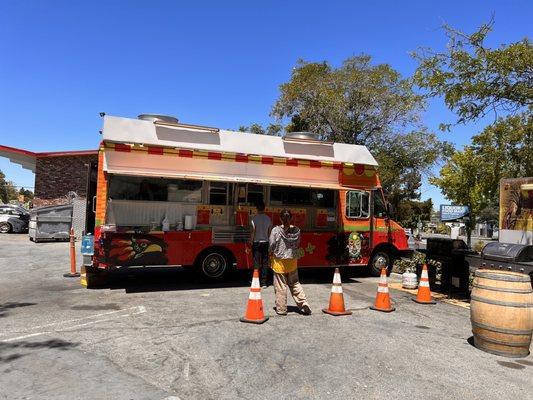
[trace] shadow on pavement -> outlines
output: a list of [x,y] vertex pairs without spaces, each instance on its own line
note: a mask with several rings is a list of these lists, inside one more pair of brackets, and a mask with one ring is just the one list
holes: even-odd
[[[0,342],[0,362],[9,362],[21,358],[29,353],[20,353],[21,350],[50,349],[66,350],[77,347],[80,344],[59,339],[49,339],[51,340],[39,341],[28,341],[6,342]],[[4,354],[12,352],[12,354]],[[15,350],[18,352],[13,352]]]
[[9,315],[9,310],[16,308],[30,306],[35,305],[38,303],[20,302],[5,302],[7,303],[0,304],[0,318]]
[[[128,293],[133,293],[186,290],[227,288],[234,287],[246,287],[251,285],[252,270],[234,270],[223,279],[218,281],[209,281],[192,268],[166,267],[147,267],[145,268],[125,268],[110,273],[108,283],[104,288],[113,289],[123,289]],[[310,268],[306,269],[299,269],[300,283],[305,284],[325,284],[332,283],[333,275],[333,268]],[[344,272],[343,283],[360,283],[352,277],[366,276],[363,271],[355,271]]]

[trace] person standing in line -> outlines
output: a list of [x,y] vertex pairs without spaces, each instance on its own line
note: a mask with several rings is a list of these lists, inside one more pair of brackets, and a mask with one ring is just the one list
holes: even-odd
[[305,315],[310,315],[311,311],[306,297],[298,278],[297,261],[297,253],[300,242],[300,230],[298,227],[291,225],[292,213],[287,209],[283,209],[280,214],[282,225],[274,227],[271,232],[269,240],[271,259],[271,266],[273,270],[273,280],[275,293],[276,313],[280,315],[287,315],[287,287],[288,287],[294,300],[301,312]]
[[272,226],[271,219],[264,213],[265,209],[265,205],[263,201],[259,201],[256,205],[258,213],[251,218],[251,236],[253,260],[254,264],[254,269],[260,269],[260,279],[262,288],[266,288],[268,284],[269,256],[269,237]]

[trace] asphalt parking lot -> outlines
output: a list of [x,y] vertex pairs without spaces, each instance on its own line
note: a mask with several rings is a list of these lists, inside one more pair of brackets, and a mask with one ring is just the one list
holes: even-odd
[[391,290],[397,311],[387,314],[368,310],[376,295],[377,279],[362,276],[342,277],[346,306],[354,311],[352,316],[334,318],[319,311],[328,304],[332,274],[327,271],[301,271],[301,279],[314,312],[310,317],[291,312],[286,318],[273,313],[274,296],[272,286],[263,291],[263,301],[270,320],[259,326],[238,322],[244,312],[249,290],[248,274],[238,274],[225,284],[206,284],[188,271],[163,269],[118,272],[109,288],[89,290],[80,286],[79,279],[62,278],[62,274],[68,271],[68,243],[31,243],[25,235],[0,235],[0,399],[355,399],[359,398],[430,399],[533,399],[533,356],[517,360],[495,356],[478,350],[468,342],[471,335],[468,309],[444,303],[426,307],[412,302],[408,293]]

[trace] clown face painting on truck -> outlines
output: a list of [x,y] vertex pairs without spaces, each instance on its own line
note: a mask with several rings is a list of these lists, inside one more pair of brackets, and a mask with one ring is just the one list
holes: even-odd
[[265,211],[275,225],[280,223],[279,212],[287,207],[293,215],[293,223],[302,229],[299,263],[300,267],[342,267],[366,268],[375,276],[383,267],[391,268],[393,259],[409,252],[406,235],[401,226],[392,219],[379,180],[377,163],[365,146],[320,141],[310,133],[288,133],[282,137],[221,130],[217,128],[180,123],[176,118],[153,115],[143,115],[136,119],[104,116],[101,145],[95,170],[94,217],[94,255],[88,271],[92,274],[124,266],[170,265],[195,268],[209,279],[222,279],[231,268],[244,269],[252,268],[250,237],[250,219],[257,211],[255,205],[262,201],[266,206]]

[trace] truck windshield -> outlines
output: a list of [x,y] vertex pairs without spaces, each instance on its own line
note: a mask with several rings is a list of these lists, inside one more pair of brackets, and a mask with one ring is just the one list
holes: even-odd
[[346,193],[346,216],[349,218],[367,218],[369,215],[369,193],[365,191],[357,190],[353,190]]

